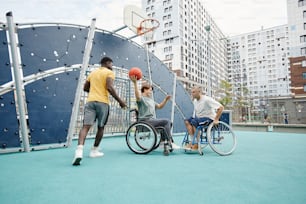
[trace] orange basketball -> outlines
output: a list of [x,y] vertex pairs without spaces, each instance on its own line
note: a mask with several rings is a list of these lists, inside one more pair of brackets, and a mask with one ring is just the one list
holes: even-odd
[[136,67],[132,67],[129,71],[129,77],[134,76],[136,76],[137,81],[138,80],[142,78],[142,72],[140,68]]

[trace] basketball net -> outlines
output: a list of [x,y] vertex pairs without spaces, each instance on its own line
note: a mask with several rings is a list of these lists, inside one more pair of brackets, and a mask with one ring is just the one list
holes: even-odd
[[139,26],[138,28],[137,26],[137,35],[139,36],[143,36],[145,42],[148,42],[153,41],[154,35],[156,28],[158,28],[160,24],[158,20],[157,19],[153,19],[149,18],[151,19],[146,19],[142,20]]

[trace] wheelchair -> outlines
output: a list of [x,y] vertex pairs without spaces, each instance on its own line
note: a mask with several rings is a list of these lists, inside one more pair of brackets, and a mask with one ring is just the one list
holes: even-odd
[[[203,155],[203,149],[209,145],[213,151],[222,156],[229,155],[233,153],[236,147],[236,137],[231,127],[225,122],[221,121],[217,124],[213,124],[213,120],[209,120],[200,123],[197,127],[192,141],[189,140],[189,135],[187,130],[182,142],[182,146],[185,152],[190,151],[198,151],[200,155]],[[198,144],[197,149],[193,149],[185,146],[191,145],[195,145],[193,144]],[[198,136],[199,140],[197,143],[197,137]]]
[[[138,111],[137,109],[133,109],[129,111],[135,113],[136,121],[127,129],[126,136],[126,142],[129,149],[133,152],[137,154],[147,154],[156,149],[160,146],[162,132],[165,131],[164,127],[153,127],[152,125],[145,121],[139,121],[138,118]],[[164,149],[167,154],[168,154],[173,151],[172,145],[171,142],[171,137],[170,139],[168,135],[165,139],[164,144]]]

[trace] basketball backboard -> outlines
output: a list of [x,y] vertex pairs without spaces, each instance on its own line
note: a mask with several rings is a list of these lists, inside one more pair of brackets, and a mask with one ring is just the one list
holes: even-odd
[[124,24],[132,31],[136,34],[138,34],[138,29],[142,21],[149,18],[145,12],[140,8],[134,5],[128,5],[124,7]]

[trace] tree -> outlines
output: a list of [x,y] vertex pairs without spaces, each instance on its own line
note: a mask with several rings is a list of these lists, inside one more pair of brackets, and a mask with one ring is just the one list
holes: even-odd
[[230,83],[224,80],[222,80],[220,84],[220,89],[218,90],[220,94],[220,96],[222,96],[219,102],[226,108],[224,109],[229,109],[231,108],[232,100],[233,102],[232,85]]

